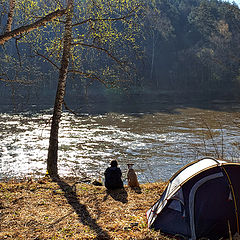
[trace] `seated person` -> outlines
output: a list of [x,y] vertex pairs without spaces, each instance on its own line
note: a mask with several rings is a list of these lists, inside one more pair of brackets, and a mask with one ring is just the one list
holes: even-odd
[[121,178],[122,174],[122,173],[119,167],[118,166],[117,168],[118,164],[116,160],[112,160],[114,161],[111,161],[111,167],[108,167],[104,173],[105,177],[105,187],[108,189],[116,189],[123,188],[123,182]]

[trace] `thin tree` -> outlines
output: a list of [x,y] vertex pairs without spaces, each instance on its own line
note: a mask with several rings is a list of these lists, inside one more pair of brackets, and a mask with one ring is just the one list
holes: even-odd
[[47,169],[50,176],[54,178],[58,177],[58,169],[57,165],[58,155],[58,139],[59,125],[62,112],[62,107],[64,99],[65,92],[66,86],[66,82],[71,53],[72,31],[73,5],[73,0],[68,0],[66,13],[65,26],[63,41],[63,50],[61,62],[61,67],[59,71],[58,85],[56,95],[54,109],[52,119],[50,136],[48,153],[47,164]]
[[6,31],[6,33],[11,31],[12,27],[13,20],[14,16],[14,12],[16,1],[17,0],[9,0],[9,9],[7,22],[6,27],[5,33]]
[[[67,0],[60,4],[60,0],[56,2],[59,9],[49,12],[37,20],[0,35],[0,45],[2,45],[11,39],[20,36],[24,38],[30,36],[30,41],[32,45],[34,41],[38,43],[35,39],[36,35],[31,36],[30,33],[50,23],[52,24],[51,30],[57,32],[57,26],[60,29],[58,33],[62,34],[60,25],[64,23],[63,38],[57,38],[52,41],[52,45],[48,41],[49,57],[36,51],[37,55],[42,57],[59,70],[58,84],[55,101],[50,134],[47,164],[47,168],[49,175],[53,178],[58,178],[58,137],[59,125],[62,113],[62,109],[66,87],[66,81],[69,73],[79,74],[85,78],[98,80],[106,85],[113,84],[115,80],[111,81],[105,81],[92,71],[85,72],[77,69],[77,66],[81,66],[81,52],[85,49],[89,49],[96,50],[108,56],[113,62],[118,64],[123,71],[126,66],[126,61],[115,56],[120,49],[114,49],[114,43],[123,40],[130,42],[135,42],[130,30],[123,34],[123,28],[133,29],[133,20],[137,17],[141,4],[137,1],[129,1],[125,0],[117,1],[112,0],[110,1],[103,0],[96,2],[91,0],[84,2],[71,0]],[[61,56],[60,67],[54,61],[58,61],[59,52],[62,52]],[[107,66],[107,70],[103,73],[109,78],[114,76],[107,75],[109,71],[109,66]],[[87,33],[80,34],[78,29],[81,27]],[[114,29],[113,24],[116,22],[122,22],[122,26],[116,24]],[[69,69],[70,59],[72,63],[72,69]],[[101,59],[103,56],[99,53],[97,56]],[[60,18],[65,15],[65,19]],[[37,34],[43,34],[41,31]],[[108,46],[105,42],[109,42]],[[74,29],[74,38],[73,36]]]

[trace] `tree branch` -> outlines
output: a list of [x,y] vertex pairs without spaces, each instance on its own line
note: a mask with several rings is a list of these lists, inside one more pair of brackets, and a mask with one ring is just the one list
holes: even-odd
[[51,60],[45,56],[41,54],[37,51],[35,51],[36,54],[41,57],[48,61],[50,63],[59,70],[61,69]]
[[17,40],[16,38],[15,43],[16,48],[19,61],[20,68],[21,66],[22,68],[22,64],[20,52],[18,46],[18,41],[17,43],[18,39]]
[[67,110],[73,114],[77,116],[81,116],[78,114],[74,111],[68,107],[65,101],[66,100],[63,100],[63,104],[66,110]]
[[30,82],[24,80],[16,79],[17,80],[5,79],[0,77],[0,81],[4,82],[13,83],[17,83],[27,85],[31,85],[36,82],[38,81]]
[[100,47],[97,46],[92,44],[87,44],[79,42],[75,42],[77,43],[72,43],[73,46],[76,46],[80,45],[86,47],[94,48],[96,49],[104,52],[111,58],[120,65],[122,66],[123,64],[124,63],[119,60],[108,51],[107,49]]
[[[110,18],[102,19],[98,18],[100,19],[95,19],[91,18],[84,20],[78,23],[73,24],[72,27],[75,27],[86,23],[89,22],[105,21],[113,21],[124,20],[128,17],[121,17],[117,18]],[[132,15],[127,16],[129,17]]]
[[22,26],[16,29],[6,33],[0,36],[0,45],[2,45],[7,41],[19,35],[24,33],[28,33],[42,26],[44,26],[49,22],[53,20],[58,17],[60,17],[66,13],[66,10],[64,9],[60,10],[58,10],[53,12],[49,14],[37,21],[28,25],[24,26]]
[[125,20],[130,17],[134,15],[133,14],[139,7],[140,9],[140,5],[130,11],[129,13],[124,16],[116,18],[104,18],[100,19],[102,18],[96,19],[90,18],[80,22],[73,24],[72,27],[74,27],[84,24],[88,22],[106,21],[114,21]]
[[85,73],[74,69],[70,69],[69,71],[68,69],[68,73],[70,73],[79,74],[84,76],[92,80],[96,80],[100,82],[107,88],[108,88],[108,87],[104,81],[104,80],[101,79],[97,76],[91,73]]

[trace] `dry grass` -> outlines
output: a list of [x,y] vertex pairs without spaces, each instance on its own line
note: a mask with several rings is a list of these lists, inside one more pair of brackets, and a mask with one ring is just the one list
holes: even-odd
[[170,239],[157,232],[148,229],[146,221],[146,212],[159,198],[165,186],[165,183],[159,183],[145,184],[141,185],[141,192],[133,190],[127,187],[123,190],[114,191],[107,193],[106,188],[83,183],[77,184],[75,190],[72,186],[74,181],[68,180],[54,182],[47,178],[37,180],[28,179],[22,182],[16,182],[12,181],[0,183],[0,239],[94,239]]

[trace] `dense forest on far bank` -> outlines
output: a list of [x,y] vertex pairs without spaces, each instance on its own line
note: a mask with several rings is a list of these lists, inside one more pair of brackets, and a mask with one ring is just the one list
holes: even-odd
[[[121,43],[114,45],[113,54],[119,55],[120,62],[128,62],[122,72],[95,49],[89,50],[82,48],[81,57],[81,67],[88,75],[71,74],[67,84],[66,98],[73,99],[77,97],[82,101],[90,98],[99,100],[117,96],[121,97],[126,94],[134,96],[139,95],[151,96],[153,92],[162,96],[184,93],[194,97],[196,92],[208,96],[216,94],[234,99],[239,95],[240,80],[240,8],[235,4],[217,0],[147,0],[143,2],[142,10],[137,13],[137,18],[128,24],[129,33]],[[12,40],[0,48],[0,87],[0,97],[4,98],[7,103],[24,101],[35,102],[31,99],[39,99],[36,103],[52,102],[55,94],[57,82],[57,73],[47,59],[41,56],[41,49],[33,44],[26,42],[20,45],[21,37]],[[0,35],[4,33],[8,12],[8,2],[3,0],[0,4]],[[48,37],[52,34],[57,34],[50,31],[51,27],[46,26],[42,38]],[[110,84],[101,84],[100,78],[106,78]],[[98,77],[89,78],[92,73]],[[126,52],[126,56],[122,57],[121,52]],[[134,38],[131,38],[131,31],[134,32]],[[98,47],[104,45],[100,40]],[[13,28],[18,26],[13,21]]]

